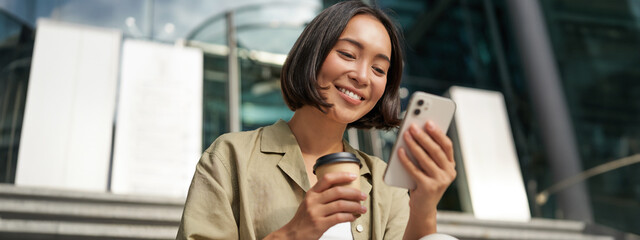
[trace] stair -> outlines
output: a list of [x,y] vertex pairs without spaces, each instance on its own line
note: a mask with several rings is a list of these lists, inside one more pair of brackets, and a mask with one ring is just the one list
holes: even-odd
[[177,228],[180,221],[184,199],[158,197],[117,195],[113,194],[21,187],[17,187],[13,185],[0,184],[0,239],[175,239]]
[[609,236],[586,234],[587,224],[577,221],[560,220],[550,219],[532,219],[528,222],[517,222],[497,221],[481,220],[474,218],[472,214],[456,212],[439,212],[438,219],[438,232],[451,235],[461,239],[510,239],[514,240],[519,239],[559,240],[563,239],[580,240],[613,240],[614,238]]
[[[175,239],[182,212],[184,199],[159,197],[118,195],[114,194],[24,187],[0,183],[0,239],[125,239],[129,240],[140,239]],[[599,240],[614,240],[611,236],[587,234],[588,225],[582,222],[545,219],[534,219],[525,223],[479,220],[467,213],[440,211],[438,217],[438,231],[462,239],[546,239]]]

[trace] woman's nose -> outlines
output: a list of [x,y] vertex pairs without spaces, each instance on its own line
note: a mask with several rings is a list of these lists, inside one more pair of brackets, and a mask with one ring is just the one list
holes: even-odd
[[368,85],[369,82],[368,67],[364,66],[364,64],[358,64],[352,72],[351,70],[351,74],[350,78],[357,82],[360,85]]

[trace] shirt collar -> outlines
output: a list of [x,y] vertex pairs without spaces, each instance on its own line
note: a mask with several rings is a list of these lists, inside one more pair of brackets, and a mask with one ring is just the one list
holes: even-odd
[[[296,139],[288,125],[284,120],[280,119],[275,124],[264,127],[260,146],[261,152],[268,153],[279,153],[284,154],[282,158],[278,163],[279,168],[299,185],[305,192],[310,188],[310,184],[306,175],[306,171],[299,146]],[[370,168],[368,166],[371,160],[367,155],[355,149],[348,144],[346,140],[343,140],[343,147],[346,152],[352,153],[363,163],[360,171],[360,175],[363,176],[367,175],[371,176]],[[363,189],[367,194],[370,190],[371,186],[367,183]]]
[[366,156],[365,154],[357,150],[350,146],[346,140],[343,140],[343,145],[345,152],[349,152],[354,154],[361,161],[362,165],[361,169],[360,170],[360,175],[364,176],[366,174],[371,174],[370,170],[368,166],[370,162],[365,160],[370,160],[367,155],[367,159],[364,158],[363,155]]
[[277,165],[281,170],[301,188],[306,192],[310,188],[310,184],[302,158],[302,154],[296,139],[288,125],[285,121],[279,120],[274,124],[264,128],[261,138],[261,144],[260,148],[262,153],[272,153],[283,154]]
[[300,151],[297,141],[291,130],[288,125],[284,120],[280,119],[275,124],[265,127],[261,139],[261,152],[280,153],[286,153],[290,151]]

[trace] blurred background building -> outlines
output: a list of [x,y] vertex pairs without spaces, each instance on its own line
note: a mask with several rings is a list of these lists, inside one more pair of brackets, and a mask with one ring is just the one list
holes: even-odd
[[[556,0],[519,1],[499,0],[378,0],[377,4],[388,11],[403,30],[406,52],[404,77],[400,94],[405,108],[411,92],[422,91],[443,95],[452,85],[499,92],[503,95],[521,172],[533,220],[528,224],[518,225],[465,222],[486,227],[512,229],[510,239],[532,226],[554,232],[553,225],[585,234],[608,234],[620,239],[640,232],[640,164],[632,164],[602,173],[553,192],[547,201],[535,201],[540,192],[596,166],[640,154],[640,0],[586,1]],[[37,226],[37,221],[5,222],[12,218],[49,221],[64,219],[92,219],[99,223],[119,222],[106,216],[70,216],[48,209],[46,204],[30,213],[11,211],[22,198],[74,202],[81,210],[86,202],[99,204],[85,208],[106,209],[115,202],[126,207],[151,206],[147,212],[139,213],[149,219],[138,219],[132,214],[119,223],[174,226],[176,219],[155,216],[180,214],[181,197],[159,198],[142,194],[138,197],[114,194],[109,183],[102,193],[23,187],[15,184],[22,129],[39,19],[119,31],[124,39],[197,49],[202,52],[202,86],[201,151],[220,135],[229,131],[250,130],[271,124],[280,119],[289,119],[293,114],[283,102],[279,86],[280,69],[287,53],[307,23],[323,8],[338,2],[334,0],[248,0],[236,1],[214,0],[134,0],[126,1],[90,0],[0,0],[0,182],[4,183],[0,197],[5,203],[0,212],[0,236],[19,237],[27,233],[10,230]],[[371,130],[351,130],[345,137],[363,151],[387,160],[396,133]],[[466,220],[458,183],[453,183],[438,208],[446,213],[442,225]],[[45,233],[28,233],[37,236],[65,235],[69,238],[87,236],[58,229]],[[106,228],[104,238],[137,238],[132,235],[109,235]],[[166,232],[149,227],[136,232]],[[109,173],[114,164],[111,155]],[[159,234],[148,238],[162,238]]]

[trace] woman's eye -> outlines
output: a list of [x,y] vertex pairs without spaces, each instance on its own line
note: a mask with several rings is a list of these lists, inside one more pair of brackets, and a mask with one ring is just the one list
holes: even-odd
[[337,52],[344,56],[351,59],[355,59],[356,58],[352,55],[346,52],[340,51]]
[[383,69],[382,71],[382,69],[377,67],[373,67],[374,71],[378,72],[379,73],[384,75],[385,73]]

